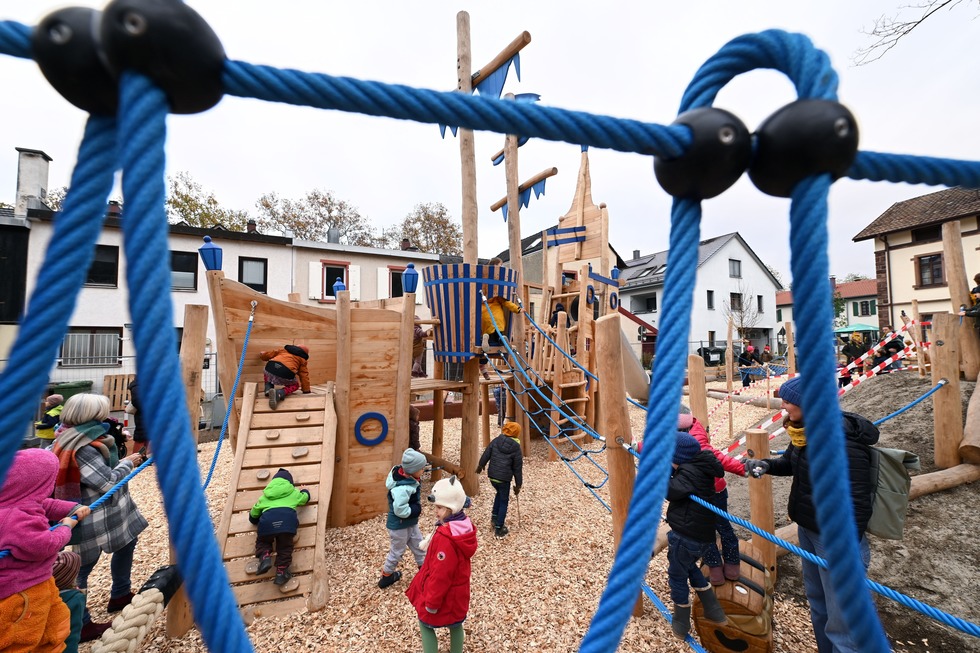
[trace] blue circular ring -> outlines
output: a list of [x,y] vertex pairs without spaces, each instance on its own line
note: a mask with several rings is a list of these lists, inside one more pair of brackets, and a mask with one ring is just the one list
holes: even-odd
[[595,303],[595,291],[594,286],[590,284],[587,286],[586,297],[586,301],[587,305],[591,305]]
[[[387,435],[388,431],[388,423],[386,417],[382,414],[375,412],[367,412],[358,418],[354,427],[354,434],[357,441],[364,446],[374,446],[383,442]],[[381,423],[382,427],[380,435],[374,438],[370,439],[363,437],[361,433],[361,429],[364,422],[369,419],[376,419]]]
[[615,291],[610,294],[610,299],[609,301],[611,310],[617,310],[619,306],[618,295]]

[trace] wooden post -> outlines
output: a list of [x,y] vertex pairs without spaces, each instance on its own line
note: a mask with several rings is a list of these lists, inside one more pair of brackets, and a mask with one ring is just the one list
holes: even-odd
[[241,353],[235,350],[233,341],[229,338],[221,287],[224,276],[222,270],[206,271],[207,282],[212,310],[215,319],[216,345],[218,373],[220,387],[230,409],[228,430],[230,446],[236,450],[239,418],[235,405],[236,397],[231,395],[237,370],[237,357]]
[[918,309],[918,299],[911,299],[912,318],[916,324],[913,326],[916,351],[920,377],[925,377],[926,373],[926,365],[929,364],[930,358],[925,345],[923,344],[926,340],[929,330],[921,322],[921,316]]
[[333,527],[340,527],[347,524],[348,489],[349,484],[348,476],[351,465],[349,455],[351,433],[352,429],[350,415],[351,339],[351,313],[350,290],[336,292],[337,342],[337,362],[334,400],[337,414],[337,432],[335,448],[335,462],[336,472],[330,500],[330,522]]
[[704,359],[697,355],[688,355],[688,375],[689,401],[692,415],[708,429],[708,415]]
[[731,318],[728,320],[727,333],[726,358],[726,371],[728,402],[728,437],[729,441],[734,440],[733,411],[733,402],[731,398],[733,391],[733,379],[736,367],[734,363],[733,342],[733,322]]
[[[475,152],[475,144],[473,131],[461,127],[458,131],[461,163],[463,254],[464,263],[476,264],[478,260],[478,217]],[[457,90],[467,95],[472,94],[472,67],[470,25],[469,13],[461,10],[457,15]]]
[[[947,385],[934,395],[934,457],[936,466],[942,469],[950,468],[960,464],[959,447],[963,437],[963,425],[959,371],[958,330],[959,317],[946,313],[936,313],[933,317],[932,346],[932,379],[934,384],[943,378],[947,379]],[[973,338],[972,327],[967,335]]]
[[783,324],[786,332],[787,346],[787,374],[791,377],[796,374],[795,343],[793,331],[793,323],[788,321]]
[[[559,348],[567,346],[567,313],[563,311],[558,313],[557,328],[555,338],[557,345],[552,351],[553,363],[552,367],[551,394],[557,404],[561,403],[563,375],[565,362],[565,357],[560,353]],[[548,409],[553,416],[549,423],[549,433],[553,446],[548,448],[548,460],[554,462],[558,460],[557,448],[559,441],[556,437],[561,429],[556,423],[561,417],[559,413]]]
[[[632,454],[625,450],[622,445],[632,443],[631,427],[626,398],[625,379],[621,371],[622,344],[619,313],[602,316],[596,323],[597,371],[603,385],[598,401],[600,402],[598,432],[604,434],[608,441],[607,455],[609,466],[609,487],[613,524],[614,543],[618,550],[627,517],[635,479],[635,466]],[[638,596],[633,612],[633,616],[643,616],[642,598]]]
[[[317,533],[325,533],[328,514],[327,508],[328,502],[323,501],[323,493],[332,490],[335,470],[332,463],[335,457],[337,426],[337,414],[334,403],[335,382],[327,382],[325,390],[326,397],[325,401],[322,451],[319,486],[321,494],[317,509]],[[321,610],[325,607],[330,595],[329,588],[329,569],[326,560],[325,542],[323,538],[318,538],[315,545],[312,586],[307,599],[307,610],[313,612]]]
[[[445,400],[445,390],[438,389],[433,391],[433,427],[431,452],[434,456],[442,458],[443,453],[444,418]],[[445,367],[444,363],[437,360],[434,364],[433,378],[440,379],[445,379]],[[434,482],[440,480],[442,476],[441,470],[433,470],[430,475],[430,480]]]
[[466,474],[461,481],[468,496],[473,497],[479,495],[479,479],[475,472],[480,455],[479,445],[478,404],[479,398],[478,394],[479,382],[482,377],[479,370],[479,362],[478,357],[472,357],[465,362],[463,369],[463,380],[467,386],[462,398],[462,424],[460,448],[460,466],[465,470]]
[[481,382],[480,381],[481,419],[482,447],[488,447],[491,441],[490,432],[490,384]]
[[301,303],[302,297],[300,293],[291,292],[287,296],[287,300],[292,303]]
[[[954,314],[958,312],[960,306],[971,307],[972,301],[964,259],[960,221],[954,220],[942,224],[943,251],[943,261]],[[965,380],[976,381],[980,370],[980,339],[973,337],[959,338],[959,346]],[[973,334],[974,318],[963,317],[961,321],[963,328],[962,333]]]
[[404,293],[401,315],[400,338],[398,355],[401,362],[398,366],[396,373],[396,380],[395,413],[392,426],[394,430],[393,436],[394,444],[392,455],[392,465],[400,465],[403,451],[409,447],[409,425],[411,394],[411,375],[413,358],[412,353],[414,340],[415,298],[415,293]]
[[[750,518],[751,522],[763,530],[773,534],[775,528],[774,509],[772,491],[772,477],[767,474],[759,478],[749,478]],[[770,456],[768,433],[762,429],[750,429],[746,431],[747,445],[746,457],[758,459],[764,459]],[[775,579],[776,569],[776,557],[775,544],[754,533],[751,541],[760,553],[763,563],[773,574]]]

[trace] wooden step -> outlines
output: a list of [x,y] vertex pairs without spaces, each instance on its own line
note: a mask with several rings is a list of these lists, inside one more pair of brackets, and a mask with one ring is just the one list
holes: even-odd
[[[255,542],[255,536],[247,533],[234,537],[229,537],[226,541],[224,548],[223,557],[224,560],[229,560],[237,558],[254,556]],[[315,546],[316,541],[316,528],[313,526],[305,527],[301,526],[298,531],[298,537],[293,544],[295,548]]]
[[568,404],[580,403],[589,401],[589,397],[573,397],[575,398],[562,399],[563,403],[567,405]]
[[243,606],[285,598],[302,595],[308,592],[310,587],[312,578],[312,574],[294,575],[299,581],[299,589],[287,595],[283,594],[270,578],[265,581],[242,585],[236,585],[232,588],[238,602],[239,606]]
[[587,380],[582,380],[580,381],[564,383],[559,384],[559,388],[563,389],[567,388],[580,387],[587,385]]
[[[249,521],[249,511],[246,510],[234,513],[231,519],[228,532],[229,536],[247,532],[255,532],[258,527]],[[315,525],[318,508],[318,504],[300,506],[297,510],[300,526]]]
[[[225,566],[227,571],[230,582],[234,584],[252,582],[263,580],[271,580],[275,575],[274,567],[268,572],[261,576],[249,574],[244,570],[246,566],[254,557],[241,558],[227,562]],[[290,571],[294,574],[313,572],[314,553],[314,548],[297,549],[294,550]]]

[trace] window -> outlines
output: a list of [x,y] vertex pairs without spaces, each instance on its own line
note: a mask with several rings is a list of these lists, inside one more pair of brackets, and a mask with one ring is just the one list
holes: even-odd
[[932,254],[916,258],[916,276],[918,283],[918,287],[924,287],[944,285],[942,257],[942,254]]
[[763,296],[761,295],[757,295],[757,312],[760,313],[764,313],[764,307]]
[[335,283],[339,280],[349,289],[350,284],[348,275],[349,265],[347,262],[327,260],[321,260],[322,270],[322,285],[323,289],[322,296],[324,300],[335,301],[336,297],[333,287]]
[[381,288],[379,288],[379,298],[388,297],[394,298],[403,296],[404,292],[402,284],[402,275],[407,266],[389,266],[386,268],[382,268],[387,276],[386,285],[387,287],[383,289],[387,294],[383,294]]
[[715,310],[715,295],[713,290],[707,290],[707,310]]
[[715,345],[716,332],[714,331],[708,331],[708,346],[710,347],[714,347]]
[[122,329],[109,327],[72,327],[64,338],[60,355],[61,359],[60,366],[67,367],[94,366],[98,367],[121,365],[122,341]]
[[741,261],[734,259],[729,259],[729,276],[732,278],[741,278]]
[[783,321],[782,314],[782,309],[777,309],[776,312],[776,320],[777,322],[781,322]]
[[117,287],[119,248],[116,246],[102,245],[97,245],[94,259],[88,271],[85,283],[91,285]]
[[658,310],[657,305],[657,295],[655,294],[645,299],[645,305],[646,311],[651,312],[655,312]]
[[858,302],[852,302],[852,311],[854,316],[871,316],[876,314],[876,300],[865,300]]
[[742,295],[739,293],[730,293],[730,307],[731,311],[739,311],[743,310],[742,303]]
[[268,263],[266,259],[243,257],[239,257],[239,268],[238,273],[240,282],[261,293],[267,293],[267,269]]
[[171,251],[171,284],[172,290],[197,290],[198,254],[194,252]]
[[932,225],[914,229],[911,230],[911,238],[914,243],[934,241],[938,241],[942,239],[942,225]]

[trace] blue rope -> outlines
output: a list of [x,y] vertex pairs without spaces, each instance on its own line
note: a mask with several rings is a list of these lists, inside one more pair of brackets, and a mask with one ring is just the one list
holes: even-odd
[[[865,578],[865,583],[870,589],[907,607],[914,609],[931,618],[975,637],[980,637],[980,626],[967,621],[928,605],[869,579]],[[829,568],[827,561],[764,530],[752,523],[729,513],[694,495],[689,495],[692,500],[731,522],[744,528],[825,569]]]
[[164,205],[164,164],[165,122],[168,108],[164,94],[145,77],[127,72],[122,76],[120,92],[120,143],[125,144],[120,153],[124,193],[132,219],[123,221],[124,245],[129,253],[127,269],[130,314],[138,317],[134,325],[134,341],[138,352],[137,369],[141,390],[147,391],[142,410],[146,413],[149,434],[167,433],[167,437],[152,440],[160,471],[158,477],[167,514],[181,517],[170,521],[172,541],[197,624],[210,651],[249,652],[253,650],[244,629],[213,532],[199,476],[187,472],[197,468],[196,451],[188,419],[173,419],[172,407],[185,405],[174,332],[159,326],[174,324],[169,266],[161,262],[169,261],[168,228]]
[[24,317],[11,350],[7,366],[0,374],[0,486],[2,484],[27,425],[32,422],[35,399],[45,391],[47,381],[46,374],[22,374],[24,369],[47,370],[54,365],[80,290],[94,256],[95,244],[101,231],[106,199],[111,191],[115,166],[115,121],[107,118],[90,118],[87,123],[63,209],[54,223],[52,236]]
[[31,46],[30,42],[31,34],[31,29],[27,26],[14,21],[0,21],[0,52],[8,55],[26,59],[31,59]]
[[227,405],[226,411],[218,441],[203,488],[206,491],[212,479],[227,430],[230,418],[234,405],[234,400],[237,396],[238,388],[247,352],[250,335],[254,322],[254,315],[257,303],[254,300],[251,305],[251,312],[249,317],[246,331],[243,342],[240,359],[235,378]]
[[893,418],[905,412],[924,400],[936,392],[949,382],[945,379],[941,379],[936,385],[927,392],[906,406],[874,422],[874,425],[877,426],[888,420]]
[[523,312],[527,321],[537,330],[543,335],[545,339],[549,342],[559,351],[564,355],[564,357],[577,367],[584,373],[586,377],[597,382],[598,378],[582,365],[572,356],[561,348],[526,312]]
[[[649,586],[642,584],[641,588],[643,592],[651,601],[657,609],[669,623],[672,623],[672,615],[665,605]],[[685,637],[685,641],[692,649],[698,653],[708,653],[690,634]]]

